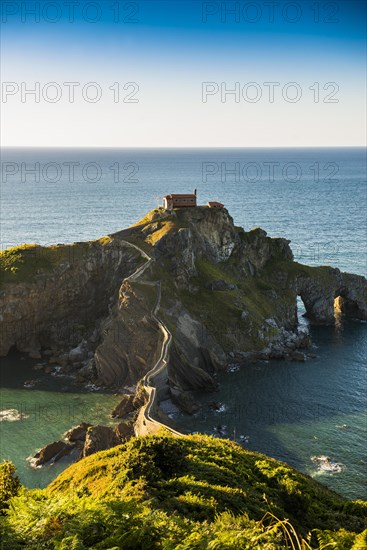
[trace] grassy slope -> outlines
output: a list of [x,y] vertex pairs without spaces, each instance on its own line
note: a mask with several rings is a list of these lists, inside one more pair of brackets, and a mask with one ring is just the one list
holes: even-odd
[[[336,548],[351,548],[356,533],[366,527],[366,503],[347,501],[306,476],[284,464],[256,453],[244,451],[236,443],[200,435],[177,438],[164,433],[159,436],[132,439],[129,443],[91,456],[68,468],[45,490],[28,491],[23,495],[13,499],[9,515],[4,521],[6,548],[20,548],[21,540],[30,548],[119,548],[128,550],[149,548],[181,549],[198,548],[202,549],[285,548],[284,527],[290,524],[277,522],[270,513],[282,520],[289,518],[300,537],[315,529],[330,530],[334,533],[321,532],[319,537],[338,541]],[[358,537],[367,541],[364,533]],[[316,542],[312,547],[322,548]]]
[[[180,292],[180,298],[186,307],[204,321],[204,324],[208,327],[225,350],[230,351],[234,348],[230,338],[238,332],[247,334],[248,345],[251,350],[264,348],[264,342],[258,338],[255,331],[250,332],[251,327],[261,325],[264,318],[272,317],[274,313],[273,303],[262,292],[272,288],[264,279],[251,277],[238,279],[232,275],[235,271],[230,263],[225,263],[214,265],[206,261],[201,260],[196,263],[198,277],[193,279],[193,283],[198,287],[198,295],[185,291]],[[229,284],[235,284],[238,289],[217,292],[209,291],[206,284],[216,280],[222,280]],[[249,314],[246,320],[241,319],[241,314],[244,310]]]

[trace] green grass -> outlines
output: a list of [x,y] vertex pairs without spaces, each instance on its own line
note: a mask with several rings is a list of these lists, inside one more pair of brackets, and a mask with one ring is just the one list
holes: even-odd
[[[258,337],[258,332],[265,319],[273,316],[275,311],[274,302],[264,293],[276,287],[264,276],[263,278],[243,277],[239,279],[233,275],[234,271],[231,263],[213,264],[204,260],[196,261],[197,276],[191,278],[190,283],[198,290],[194,292],[188,289],[177,289],[173,282],[169,264],[164,258],[160,258],[159,263],[153,264],[151,280],[162,280],[162,305],[163,309],[160,314],[164,316],[164,308],[169,309],[171,299],[178,299],[188,311],[205,325],[209,331],[216,339],[225,351],[233,350],[233,341],[234,335],[241,339],[242,349],[251,351],[263,349],[264,341]],[[237,285],[237,290],[213,291],[207,288],[208,283],[220,279],[229,284]],[[291,294],[283,293],[282,299],[290,302],[294,299]],[[241,319],[241,314],[245,309],[249,314],[245,320]],[[165,319],[173,335],[175,334],[175,327],[169,325],[169,319]]]
[[[258,331],[265,319],[274,316],[274,304],[264,292],[274,288],[266,278],[243,277],[239,279],[233,276],[234,271],[231,263],[212,264],[207,261],[201,260],[196,263],[198,276],[192,279],[192,283],[198,288],[198,293],[193,293],[188,290],[181,291],[178,296],[186,308],[196,316],[201,319],[220,344],[225,351],[230,351],[234,348],[232,338],[234,334],[242,333],[242,349],[247,349],[252,351],[264,348],[264,343],[258,336]],[[233,284],[237,286],[237,290],[215,291],[208,290],[207,284],[215,280],[223,280],[228,284]],[[241,319],[241,313],[245,310],[249,315],[245,320]]]
[[146,237],[146,242],[151,245],[154,246],[158,241],[176,228],[175,224],[172,220],[168,220],[163,222],[159,222],[157,230],[156,230]]
[[132,228],[138,226],[145,225],[158,220],[161,217],[165,216],[165,212],[167,212],[162,208],[164,207],[159,207],[155,209],[154,209],[149,212],[141,219],[130,227]]
[[48,254],[44,253],[44,248],[38,245],[26,244],[24,245],[8,249],[0,252],[0,283],[15,282],[22,282],[32,280],[39,270],[44,269],[51,269],[53,266]]
[[245,451],[233,442],[200,435],[175,438],[163,431],[161,435],[133,439],[121,446],[95,454],[71,466],[44,490],[19,490],[16,484],[2,482],[10,471],[0,472],[0,486],[7,486],[7,500],[1,521],[3,548],[56,549],[64,548],[121,549],[131,550],[144,549],[188,550],[193,549],[242,549],[325,548],[322,544],[334,543],[330,548],[352,548],[353,543],[366,540],[366,534],[360,534],[366,527],[366,503],[359,501],[348,501],[285,464],[256,453]]
[[94,247],[107,246],[114,241],[111,237],[106,236],[95,241],[74,243],[69,245],[60,244],[46,247],[35,244],[25,244],[4,250],[0,252],[0,285],[4,283],[14,283],[31,282],[39,272],[51,270],[60,264],[66,262],[73,263],[85,259],[86,255],[90,253]]
[[305,277],[309,277],[317,279],[322,284],[328,284],[333,276],[331,267],[327,266],[310,266],[289,260],[271,260],[266,266],[264,271],[266,276],[271,276],[274,271],[281,271],[287,273],[290,278]]

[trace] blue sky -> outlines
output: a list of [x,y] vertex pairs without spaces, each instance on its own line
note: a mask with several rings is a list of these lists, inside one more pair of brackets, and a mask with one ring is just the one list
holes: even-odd
[[[365,144],[365,64],[366,2],[353,0],[330,2],[301,1],[209,2],[157,2],[153,0],[132,2],[69,0],[22,2],[2,0],[1,70],[3,83],[1,108],[3,124],[1,139],[3,145],[143,146],[316,146]],[[87,101],[80,90],[90,82],[95,83],[101,96],[98,102]],[[55,82],[61,95],[58,101],[49,101],[49,93],[56,90],[47,85]],[[74,103],[70,103],[66,82],[76,82]],[[21,93],[36,87],[40,88],[39,97]],[[274,101],[270,102],[268,82],[274,83]],[[205,81],[217,91],[205,96]],[[112,88],[118,82],[120,93],[118,102]],[[298,92],[302,95],[296,102],[288,101]],[[39,21],[35,21],[32,9],[39,10]],[[126,102],[132,92],[135,102]],[[258,102],[252,102],[254,94],[258,94]],[[236,94],[225,93],[235,88]],[[74,2],[74,12],[68,11]]]

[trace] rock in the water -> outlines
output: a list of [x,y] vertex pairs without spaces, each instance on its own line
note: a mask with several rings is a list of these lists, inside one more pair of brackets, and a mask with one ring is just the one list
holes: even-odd
[[67,443],[63,441],[57,441],[47,445],[35,454],[32,460],[32,464],[36,466],[40,466],[52,460],[54,462],[58,461],[59,459],[68,454],[73,450],[74,446]]
[[64,434],[64,438],[70,441],[71,442],[80,441],[84,441],[86,437],[87,430],[91,427],[91,424],[86,423],[82,422],[82,423],[74,427],[69,430]]
[[194,400],[192,393],[187,391],[180,391],[176,389],[171,388],[171,394],[172,402],[176,404],[181,410],[191,415],[199,411],[200,407],[198,403]]
[[272,350],[269,356],[269,358],[274,359],[280,359],[284,357],[284,351],[281,349],[276,349],[276,348]]
[[28,418],[28,416],[23,413],[20,412],[16,409],[3,409],[1,410],[0,411],[0,422],[7,421],[8,421],[12,422],[21,420],[24,418]]
[[94,380],[94,374],[93,361],[89,361],[86,365],[80,368],[81,363],[73,363],[74,368],[79,368],[76,374],[76,378],[78,382],[87,382],[93,380]]
[[304,353],[297,351],[296,351],[291,354],[291,359],[295,361],[300,361],[302,362],[306,361],[306,357]]
[[82,456],[85,457],[102,450],[108,449],[117,445],[121,443],[113,428],[104,426],[95,426],[88,429],[84,446]]
[[82,341],[76,348],[75,348],[70,351],[68,357],[69,361],[73,363],[80,362],[85,361],[83,360],[87,359],[88,353],[88,351],[86,347]]
[[41,359],[41,353],[37,350],[31,350],[28,355],[32,359]]
[[112,412],[112,417],[121,418],[125,417],[127,415],[131,412],[133,412],[136,408],[135,404],[134,403],[135,396],[131,394],[123,394],[121,402],[118,404]]

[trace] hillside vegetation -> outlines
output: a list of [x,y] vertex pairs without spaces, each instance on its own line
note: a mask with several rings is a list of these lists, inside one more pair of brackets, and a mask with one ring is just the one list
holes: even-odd
[[233,442],[200,435],[176,438],[163,431],[161,435],[133,439],[121,446],[95,454],[71,466],[44,490],[20,489],[14,479],[14,472],[8,463],[3,465],[0,476],[1,502],[3,513],[1,520],[3,548],[56,549],[163,549],[168,550],[209,549],[247,549],[316,548],[359,549],[366,548],[367,540],[366,521],[367,503],[360,501],[348,501],[285,464],[256,453],[245,451]]
[[50,246],[43,246],[35,244],[25,244],[0,251],[0,284],[5,283],[12,283],[31,282],[37,274],[44,271],[48,271],[53,269],[62,263],[68,262],[71,263],[81,261],[95,248],[109,244],[113,240],[109,237],[103,237],[95,241],[83,242],[66,245],[62,244]]

